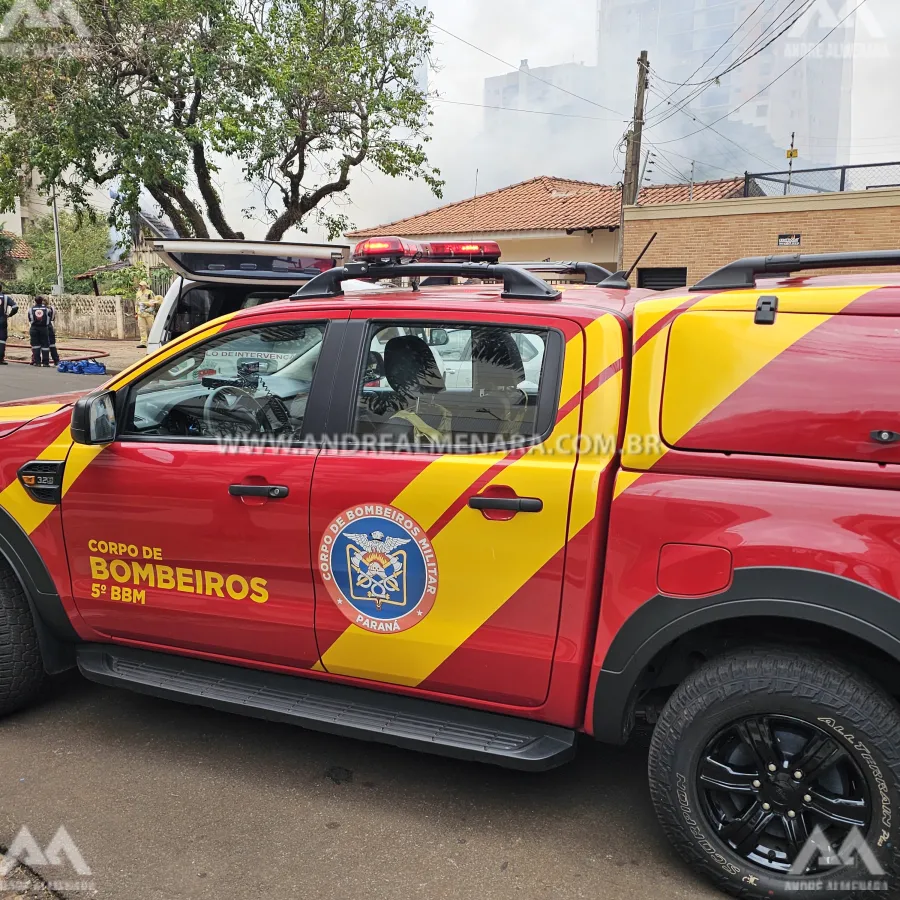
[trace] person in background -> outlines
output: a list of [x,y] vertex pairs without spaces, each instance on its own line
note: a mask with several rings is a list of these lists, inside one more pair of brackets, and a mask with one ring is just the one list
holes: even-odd
[[48,306],[49,319],[48,328],[49,351],[51,363],[55,366],[59,363],[60,359],[56,343],[56,336],[54,323],[55,321],[55,308]]
[[18,312],[18,307],[11,297],[3,292],[3,286],[0,282],[0,365],[8,365],[5,359],[6,346],[8,335],[8,318],[14,315]]
[[32,354],[31,366],[50,366],[50,328],[55,311],[47,303],[47,298],[39,295],[35,297],[34,304],[28,312],[28,320],[30,327],[30,339]]
[[160,301],[155,297],[146,280],[141,280],[136,291],[136,316],[138,323],[140,338],[139,348],[146,348],[149,336]]

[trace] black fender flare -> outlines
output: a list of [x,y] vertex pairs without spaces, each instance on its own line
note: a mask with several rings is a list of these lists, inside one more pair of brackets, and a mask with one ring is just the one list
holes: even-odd
[[732,586],[720,594],[698,600],[687,600],[657,594],[638,608],[619,630],[606,655],[596,683],[593,710],[593,734],[597,740],[617,744],[625,743],[631,728],[634,700],[640,676],[654,657],[678,638],[706,625],[749,617],[778,617],[803,622],[813,622],[845,632],[881,650],[900,662],[900,600],[877,589],[848,578],[819,571],[781,567],[751,567],[735,570]]
[[75,645],[81,640],[72,625],[64,608],[55,584],[45,563],[27,535],[7,510],[0,508],[0,555],[8,564],[24,589],[32,612],[45,669],[51,675],[75,667]]

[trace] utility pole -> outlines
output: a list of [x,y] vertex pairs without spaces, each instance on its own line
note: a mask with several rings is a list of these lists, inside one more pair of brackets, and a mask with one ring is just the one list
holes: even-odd
[[62,256],[58,211],[57,206],[55,185],[51,189],[52,212],[54,232],[56,263],[56,283],[52,290],[53,295],[62,295],[64,292],[64,280]]
[[691,174],[690,179],[689,199],[692,203],[694,194],[695,172],[695,166],[696,164],[694,160],[692,160]]
[[646,100],[646,92],[649,85],[649,66],[648,51],[642,50],[638,62],[638,74],[633,121],[627,137],[626,157],[621,200],[618,261],[619,270],[623,269],[624,242],[625,206],[634,204],[637,199],[639,183],[639,174],[642,151],[642,137]]

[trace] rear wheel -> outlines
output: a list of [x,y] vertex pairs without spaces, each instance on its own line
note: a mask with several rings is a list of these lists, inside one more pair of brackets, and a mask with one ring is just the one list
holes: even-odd
[[0,561],[0,717],[29,704],[36,698],[45,680],[45,673],[39,648],[37,634],[28,601],[18,580],[9,568]]
[[651,795],[663,827],[682,857],[724,889],[740,897],[885,898],[900,889],[900,856],[894,835],[900,815],[900,712],[893,700],[867,677],[831,659],[786,650],[749,650],[711,661],[687,678],[669,699],[653,734],[649,765]]

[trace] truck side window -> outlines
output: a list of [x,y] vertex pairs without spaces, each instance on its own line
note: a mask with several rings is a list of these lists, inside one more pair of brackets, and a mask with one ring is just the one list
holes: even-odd
[[547,419],[547,395],[555,405],[554,391],[544,392],[556,382],[559,371],[547,372],[545,347],[550,336],[559,337],[548,329],[522,330],[521,326],[443,323],[439,328],[405,322],[374,324],[370,335],[366,371],[361,378],[355,417],[355,433],[375,445],[414,449],[469,452],[533,443],[540,439],[538,423]]
[[123,435],[150,438],[183,437],[212,440],[255,439],[298,436],[303,422],[307,401],[326,330],[325,323],[289,323],[264,325],[227,332],[195,345],[134,382],[130,391]]

